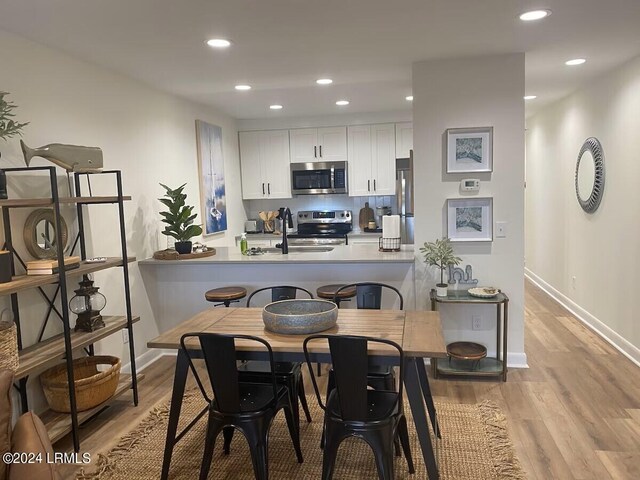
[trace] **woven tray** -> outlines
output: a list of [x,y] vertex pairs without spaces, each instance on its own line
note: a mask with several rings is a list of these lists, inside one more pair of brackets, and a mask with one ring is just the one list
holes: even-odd
[[[120,375],[121,363],[119,358],[111,356],[89,356],[81,358],[74,359],[74,381],[77,410],[81,411],[88,410],[101,404],[113,396],[117,388]],[[54,412],[70,413],[69,390],[67,376],[66,363],[53,367],[40,375],[41,382],[48,404]],[[103,371],[98,370],[98,365],[109,365],[107,369]]]
[[214,247],[209,247],[207,251],[199,253],[181,254],[176,251],[172,249],[169,249],[158,251],[153,254],[153,258],[159,260],[178,260],[193,259],[207,257],[215,255],[216,251]]
[[15,373],[17,371],[19,364],[19,359],[17,343],[17,331],[15,323],[6,321],[0,321],[0,368],[5,368],[10,370]]

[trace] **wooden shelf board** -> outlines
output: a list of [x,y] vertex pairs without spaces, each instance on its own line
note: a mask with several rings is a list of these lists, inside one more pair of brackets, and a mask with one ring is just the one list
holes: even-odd
[[[52,198],[29,198],[25,199],[10,199],[0,200],[0,207],[33,207],[48,206],[53,204]],[[73,204],[77,203],[84,204],[93,204],[118,203],[118,196],[94,196],[92,197],[63,197],[59,198],[59,202],[63,204]],[[130,201],[132,197],[130,196],[123,196],[123,201]]]
[[[71,414],[59,413],[48,410],[40,416],[47,429],[48,434],[52,444],[56,442],[72,431]],[[121,395],[131,389],[132,383],[132,379],[131,375],[125,374],[121,374],[114,396],[101,404],[89,410],[78,412],[78,422],[81,424],[97,414],[99,411],[107,406]],[[139,374],[137,377],[138,382],[144,379],[144,374]]]
[[[0,296],[9,295],[24,290],[56,283],[59,281],[59,274],[53,274],[51,275],[21,275],[13,277],[12,281],[5,283],[0,283]],[[108,257],[105,263],[91,263],[81,262],[79,267],[66,272],[67,277],[71,277],[78,276],[122,265],[122,259],[119,257]],[[128,264],[136,261],[136,257],[128,257]]]
[[[25,348],[19,352],[19,366],[14,378],[19,379],[35,373],[38,373],[63,361],[65,357],[65,346],[63,334],[59,334],[51,338]],[[105,327],[92,332],[71,332],[71,338],[72,348],[75,350],[88,346],[126,327],[127,323],[126,316],[104,316]],[[140,317],[134,316],[132,321],[135,323],[139,321]]]

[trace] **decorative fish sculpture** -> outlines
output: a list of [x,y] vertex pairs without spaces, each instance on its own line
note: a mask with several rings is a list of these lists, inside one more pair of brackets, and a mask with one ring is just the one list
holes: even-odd
[[103,166],[103,154],[101,149],[97,147],[91,147],[61,144],[51,144],[35,149],[30,148],[21,140],[20,142],[26,165],[29,166],[32,158],[38,156],[46,159],[70,172],[93,172],[101,170]]

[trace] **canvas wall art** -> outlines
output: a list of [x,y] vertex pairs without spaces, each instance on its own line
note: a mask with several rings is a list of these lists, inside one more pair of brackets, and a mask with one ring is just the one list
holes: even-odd
[[223,152],[222,143],[222,131],[221,127],[209,124],[200,120],[196,120],[196,134],[202,213],[203,235],[210,235],[227,230],[227,216]]
[[459,241],[493,241],[493,205],[492,198],[478,198],[468,199],[447,199],[447,228],[448,236],[452,242]]
[[492,156],[493,132],[493,127],[482,127],[478,128],[459,128],[447,130],[447,173],[458,173],[491,172],[493,168]]

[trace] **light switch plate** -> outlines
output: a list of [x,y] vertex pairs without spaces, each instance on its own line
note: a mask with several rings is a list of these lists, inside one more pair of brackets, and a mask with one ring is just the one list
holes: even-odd
[[507,222],[502,221],[498,221],[497,223],[496,221],[496,238],[506,238],[507,236]]

